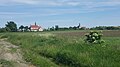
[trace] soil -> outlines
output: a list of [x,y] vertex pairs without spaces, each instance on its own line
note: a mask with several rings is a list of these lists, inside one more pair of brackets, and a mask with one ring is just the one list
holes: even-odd
[[[0,39],[0,67],[34,67],[36,66],[31,65],[31,64],[26,62],[26,60],[25,62],[21,53],[21,49],[20,51],[19,46],[14,45],[8,42],[4,39]],[[3,60],[5,61],[7,62],[3,62]],[[9,63],[8,64],[8,62],[9,62]],[[10,66],[10,65],[11,65],[12,66]]]

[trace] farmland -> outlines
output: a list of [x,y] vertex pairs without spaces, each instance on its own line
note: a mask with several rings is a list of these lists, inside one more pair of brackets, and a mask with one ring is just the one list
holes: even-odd
[[0,33],[0,38],[7,38],[7,41],[12,43],[17,46],[19,46],[22,52],[23,57],[25,61],[32,64],[37,67],[120,67],[120,31],[103,31],[103,38],[105,41],[105,43],[99,44],[93,44],[85,43],[84,41],[85,37],[84,35],[89,32],[91,31],[87,30],[89,31],[83,31],[77,30],[79,31],[65,31],[41,32],[18,32],[4,33]]

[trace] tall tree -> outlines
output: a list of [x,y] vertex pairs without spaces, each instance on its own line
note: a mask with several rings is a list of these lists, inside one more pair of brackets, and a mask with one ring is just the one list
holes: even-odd
[[6,28],[10,29],[11,32],[16,32],[17,30],[17,24],[15,22],[11,21],[9,21],[8,23],[7,21]]

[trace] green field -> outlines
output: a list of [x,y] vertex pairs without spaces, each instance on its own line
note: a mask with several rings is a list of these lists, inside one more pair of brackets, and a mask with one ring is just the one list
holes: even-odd
[[25,60],[38,67],[120,67],[120,31],[103,31],[104,36],[103,37],[104,41],[105,39],[105,43],[99,44],[89,44],[84,42],[85,37],[84,35],[90,31],[57,31],[55,32],[26,32],[8,33],[0,33],[0,38],[8,38],[7,42],[8,41],[16,45],[20,46],[23,55]]

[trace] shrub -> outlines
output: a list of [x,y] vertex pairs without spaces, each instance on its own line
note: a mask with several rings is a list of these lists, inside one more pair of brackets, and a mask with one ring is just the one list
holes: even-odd
[[101,39],[103,38],[101,38],[103,34],[100,33],[102,32],[92,31],[90,33],[85,35],[87,38],[86,37],[85,42],[94,43],[104,43],[104,40]]
[[7,32],[7,29],[5,28],[0,28],[0,33]]

